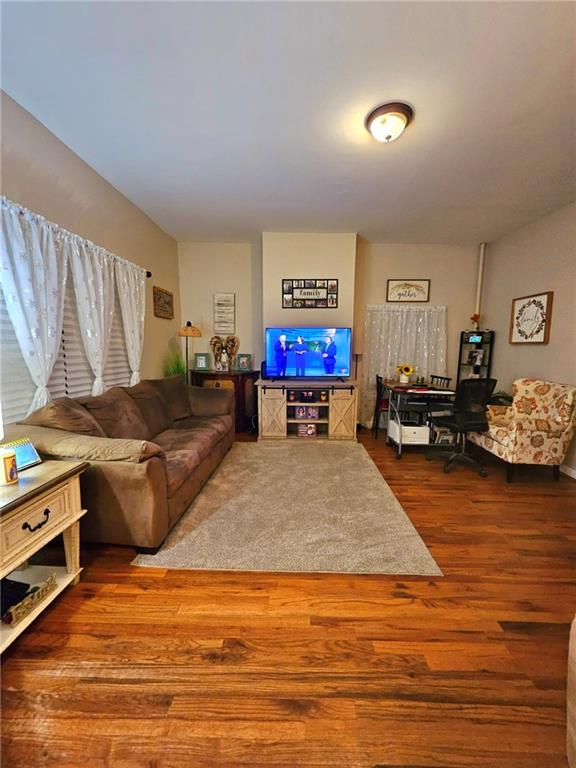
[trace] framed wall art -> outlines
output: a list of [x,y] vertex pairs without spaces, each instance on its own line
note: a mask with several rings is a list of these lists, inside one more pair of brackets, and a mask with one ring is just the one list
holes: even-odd
[[154,286],[153,287],[153,312],[156,317],[167,319],[174,319],[174,300],[173,293],[167,290]]
[[213,325],[215,334],[224,335],[231,335],[235,333],[235,293],[215,293],[213,297],[213,305],[214,321]]
[[282,279],[282,308],[294,309],[313,308],[338,308],[338,279],[313,279],[308,278],[304,279]]
[[387,302],[428,302],[430,293],[430,279],[387,279]]
[[553,301],[553,291],[541,293],[512,299],[509,338],[509,343],[514,344],[526,343],[537,344],[545,344],[549,342]]

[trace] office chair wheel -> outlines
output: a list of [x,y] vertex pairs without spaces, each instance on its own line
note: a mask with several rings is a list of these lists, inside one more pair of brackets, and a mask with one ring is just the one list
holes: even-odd
[[425,457],[426,461],[430,461],[432,460],[432,456],[430,454],[426,454]]
[[479,473],[480,477],[484,478],[488,476],[488,474],[486,470],[485,469],[481,469]]
[[445,474],[449,474],[451,468],[448,466],[444,466],[443,469],[443,471]]

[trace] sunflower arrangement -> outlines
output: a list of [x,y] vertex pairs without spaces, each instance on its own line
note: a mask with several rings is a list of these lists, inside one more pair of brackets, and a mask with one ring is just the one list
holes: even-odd
[[401,364],[397,366],[396,370],[398,374],[408,376],[412,375],[414,372],[414,368],[412,365],[408,364]]

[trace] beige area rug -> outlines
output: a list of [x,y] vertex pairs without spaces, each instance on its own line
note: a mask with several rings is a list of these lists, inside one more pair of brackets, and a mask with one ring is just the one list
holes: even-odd
[[235,443],[222,463],[178,523],[157,555],[138,555],[133,565],[165,568],[289,572],[327,572],[379,574],[443,575],[396,498],[362,445],[355,443],[301,442],[286,441],[279,443]]

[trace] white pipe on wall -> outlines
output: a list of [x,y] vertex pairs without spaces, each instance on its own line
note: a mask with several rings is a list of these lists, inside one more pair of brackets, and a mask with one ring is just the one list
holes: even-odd
[[475,307],[475,314],[481,315],[481,304],[484,273],[485,255],[486,253],[487,243],[483,242],[479,244],[479,251],[478,268],[477,285]]

